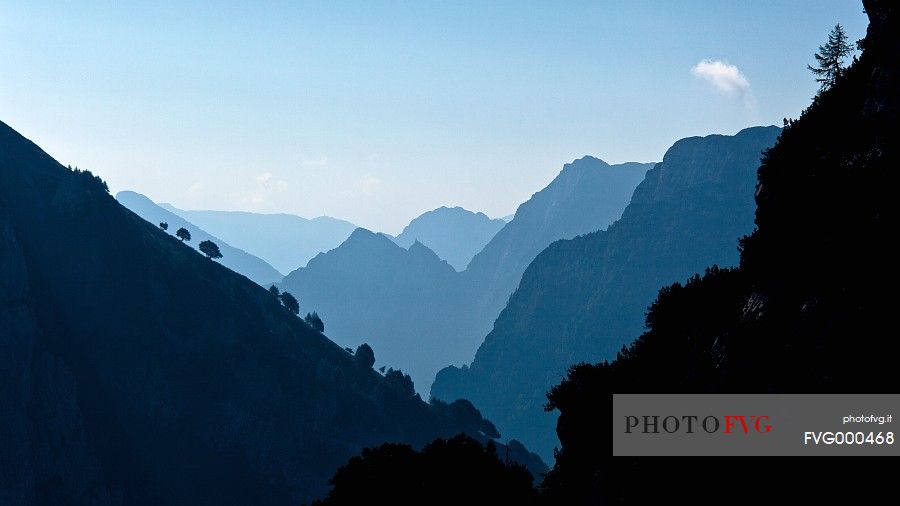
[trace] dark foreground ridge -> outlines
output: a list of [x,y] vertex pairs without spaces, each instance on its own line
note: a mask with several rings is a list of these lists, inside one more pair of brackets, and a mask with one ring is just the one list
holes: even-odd
[[[889,246],[897,229],[894,176],[899,164],[900,26],[896,2],[868,0],[864,3],[870,22],[861,57],[832,87],[817,97],[799,120],[790,123],[759,168],[756,222],[758,230],[742,241],[741,266],[733,270],[712,269],[682,285],[678,283],[662,290],[647,317],[648,331],[610,363],[576,366],[565,381],[549,394],[550,407],[561,411],[557,431],[563,448],[544,484],[547,498],[558,504],[613,502],[648,504],[681,496],[692,499],[732,497],[740,489],[741,500],[771,500],[774,490],[804,490],[806,501],[823,494],[833,501],[834,486],[808,487],[803,484],[831,476],[849,484],[873,479],[872,466],[836,466],[834,459],[772,460],[746,459],[697,466],[676,464],[672,459],[611,459],[611,393],[719,392],[842,393],[897,393],[900,382],[896,373],[897,345],[892,294],[897,278],[896,252]],[[886,483],[872,483],[872,487],[854,488],[852,494],[884,490]],[[745,479],[758,476],[752,487]]]
[[[0,504],[299,504],[325,495],[329,477],[354,453],[389,441],[420,447],[435,439],[464,432],[484,442],[497,431],[469,403],[425,404],[412,390],[407,377],[399,373],[382,376],[286,310],[266,289],[218,264],[116,203],[100,180],[88,172],[68,170],[8,126],[0,122],[0,401]],[[539,462],[524,452],[520,461]]]

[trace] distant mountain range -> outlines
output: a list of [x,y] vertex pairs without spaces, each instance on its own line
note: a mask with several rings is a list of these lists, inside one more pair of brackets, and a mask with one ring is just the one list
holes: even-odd
[[176,208],[170,204],[162,203],[161,207],[179,216],[236,247],[252,253],[263,259],[281,272],[287,273],[306,265],[310,259],[319,253],[334,249],[346,239],[357,226],[349,222],[326,216],[309,219],[289,214],[267,214],[233,211],[185,210]]
[[634,190],[654,164],[633,162],[615,165],[610,165],[596,157],[586,156],[566,165],[549,185],[535,194],[518,208],[513,219],[475,256],[463,274],[470,296],[477,301],[476,316],[479,324],[476,340],[480,342],[516,288],[525,269],[540,252],[556,240],[571,238],[606,228],[618,219],[629,202]]
[[408,248],[416,241],[421,242],[458,271],[464,270],[473,257],[485,246],[506,223],[500,219],[491,219],[482,213],[475,213],[459,207],[441,207],[432,211],[427,212],[412,220],[394,240],[400,246]]
[[732,266],[738,262],[737,238],[753,230],[755,174],[763,151],[774,144],[781,130],[775,127],[754,127],[732,136],[715,135],[689,138],[676,142],[637,188],[621,219],[606,230],[552,244],[530,263],[518,287],[468,367],[450,367],[440,372],[430,392],[440,399],[468,398],[503,429],[548,457],[557,443],[554,430],[555,417],[543,412],[546,392],[564,376],[568,367],[579,362],[595,362],[614,358],[616,352],[642,332],[645,310],[655,298],[660,286],[685,279],[709,265]]
[[187,220],[155,203],[144,195],[130,191],[123,191],[116,194],[116,199],[124,206],[157,227],[162,221],[168,224],[168,234],[174,235],[179,228],[184,228],[189,231],[192,237],[186,244],[196,249],[203,240],[210,240],[218,245],[223,256],[219,262],[230,269],[244,275],[260,285],[268,285],[278,282],[283,278],[283,274],[265,261],[244,250],[234,246],[222,238]]
[[[304,312],[315,310],[324,318],[330,335],[340,344],[353,347],[365,341],[374,346],[379,363],[409,371],[421,393],[427,392],[436,372],[448,364],[461,364],[470,360],[531,259],[553,241],[605,228],[617,219],[627,203],[630,195],[652,164],[634,163],[612,166],[596,158],[586,157],[567,165],[551,183],[519,208],[514,219],[502,227],[462,273],[457,272],[423,244],[413,244],[408,251],[390,242],[387,237],[365,232],[354,233],[344,244],[311,260],[307,267],[288,274],[280,286],[298,296]],[[492,226],[498,225],[495,220],[462,210],[444,209],[414,221],[403,235],[407,243],[416,230],[429,230],[430,236],[440,235],[440,227],[457,222],[456,217]]]
[[415,242],[407,249],[398,246],[387,236],[358,227],[342,245],[311,260],[308,265],[287,275],[280,286],[298,297],[303,313],[316,311],[324,321],[328,334],[340,345],[354,348],[365,341],[374,348],[377,364],[401,369],[410,374],[423,395],[437,370],[450,359],[465,359],[465,352],[460,350],[455,336],[459,328],[468,325],[462,316],[467,308],[465,302],[460,296],[459,275],[450,265],[421,243]]
[[[394,441],[420,446],[434,439],[464,432],[483,441],[499,435],[468,402],[426,404],[413,391],[409,377],[391,370],[385,376],[372,369],[366,353],[357,358],[289,312],[269,291],[185,245],[168,232],[138,216],[109,196],[106,184],[89,172],[68,170],[8,126],[0,122],[0,384],[0,502],[47,504],[302,504],[323,495],[335,470],[363,448]],[[511,444],[512,460],[538,465],[539,460]],[[426,251],[411,251],[411,262],[425,261]]]

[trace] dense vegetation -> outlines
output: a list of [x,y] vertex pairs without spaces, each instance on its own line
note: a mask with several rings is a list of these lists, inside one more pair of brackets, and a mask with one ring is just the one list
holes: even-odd
[[395,504],[501,504],[522,505],[537,504],[538,494],[532,485],[533,477],[524,467],[501,459],[494,444],[483,445],[470,437],[462,435],[446,440],[437,440],[429,444],[419,453],[408,445],[388,444],[364,451],[339,470],[332,479],[333,487],[327,498],[318,504],[326,505]]
[[[648,331],[610,363],[577,366],[549,395],[549,407],[560,410],[558,433],[563,446],[554,469],[544,483],[549,497],[558,502],[575,503],[601,501],[648,502],[684,489],[690,471],[652,459],[610,459],[611,394],[633,392],[896,392],[899,385],[896,373],[897,342],[893,335],[893,298],[888,296],[897,278],[897,261],[890,244],[897,227],[894,188],[889,179],[898,166],[900,111],[900,22],[896,3],[872,0],[864,1],[870,23],[860,59],[818,96],[798,120],[790,122],[776,145],[766,154],[758,173],[756,231],[744,239],[739,270],[712,270],[682,286],[677,284],[661,291],[648,316]],[[750,476],[759,471],[758,462],[730,461],[728,466],[706,467],[702,486],[690,489],[693,499],[732,490],[737,476]],[[832,463],[818,459],[790,472],[770,466],[764,490],[806,476],[827,476]],[[858,475],[842,465],[841,481],[853,483]],[[650,480],[655,487],[640,486]]]

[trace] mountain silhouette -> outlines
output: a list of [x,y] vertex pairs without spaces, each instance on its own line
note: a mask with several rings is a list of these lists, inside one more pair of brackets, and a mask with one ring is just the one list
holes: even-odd
[[482,442],[500,435],[468,402],[426,404],[410,389],[408,376],[393,370],[383,376],[288,311],[268,290],[203,255],[116,202],[103,182],[89,172],[68,170],[8,126],[0,122],[0,344],[0,406],[0,501],[17,504],[299,504],[325,495],[328,479],[351,455],[389,441],[421,447],[434,439],[464,432]]
[[633,163],[611,166],[596,158],[586,157],[567,165],[549,185],[520,207],[514,219],[500,230],[462,273],[457,272],[423,244],[414,242],[407,250],[391,242],[387,236],[357,229],[344,244],[311,260],[306,267],[288,274],[280,286],[298,296],[305,312],[315,310],[324,318],[330,336],[343,345],[353,347],[365,342],[373,344],[379,363],[401,368],[411,374],[420,392],[427,392],[438,370],[449,364],[461,364],[470,360],[502,307],[497,301],[506,301],[531,258],[554,240],[604,228],[618,218],[630,195],[650,165]]
[[519,206],[513,218],[472,260],[463,275],[471,297],[477,301],[476,313],[479,325],[476,341],[481,341],[517,286],[526,268],[541,251],[556,240],[567,239],[607,228],[620,217],[636,188],[653,164],[631,162],[612,166],[595,157],[585,156],[566,165],[550,184]]
[[[548,395],[549,407],[560,412],[557,430],[562,445],[554,469],[543,483],[551,504],[635,503],[650,504],[672,499],[672,492],[698,480],[695,466],[677,466],[670,459],[611,458],[612,393],[896,393],[900,385],[896,372],[897,349],[894,290],[898,271],[893,241],[898,225],[894,177],[900,162],[900,7],[893,1],[864,0],[863,5],[871,23],[861,44],[862,56],[836,79],[834,86],[819,93],[797,121],[788,121],[777,143],[766,154],[758,170],[756,231],[741,240],[741,257],[738,269],[711,268],[702,275],[663,288],[647,315],[647,331],[610,363],[580,364]],[[701,486],[689,487],[692,501],[717,501],[742,489],[742,502],[770,501],[773,493],[834,473],[834,460],[770,460],[762,487],[746,487],[746,477],[760,470],[756,459],[733,459],[725,466],[704,466]],[[805,502],[834,503],[834,487],[802,487]],[[871,478],[871,466],[842,466],[841,479],[845,482],[863,482]],[[873,487],[873,498],[883,496],[888,487]]]
[[488,218],[484,213],[475,213],[459,207],[442,207],[425,213],[412,220],[394,240],[399,245],[408,249],[414,242],[419,241],[433,251],[458,271],[464,270],[473,257],[484,247],[505,224],[504,220]]
[[662,285],[684,279],[710,264],[733,265],[738,264],[737,237],[752,230],[753,224],[755,174],[762,152],[774,143],[781,129],[775,127],[746,128],[734,136],[713,135],[679,140],[666,153],[663,160],[647,173],[620,219],[606,230],[554,243],[538,255],[525,272],[518,287],[468,367],[450,367],[439,372],[430,393],[442,399],[468,398],[505,431],[548,458],[557,442],[553,436],[554,417],[544,412],[545,392],[563,376],[570,365],[585,361],[595,362],[614,357],[616,351],[643,330],[644,312]]
[[234,211],[186,210],[176,208],[170,204],[162,203],[161,207],[183,218],[234,246],[254,254],[265,260],[281,272],[288,273],[307,264],[309,260],[319,253],[334,249],[348,237],[357,226],[347,221],[325,216],[309,219],[289,214],[268,214]]
[[219,262],[236,272],[244,275],[258,284],[266,286],[280,281],[284,276],[266,261],[232,245],[202,228],[165,209],[142,194],[130,191],[123,191],[116,194],[116,200],[134,213],[155,225],[163,222],[168,224],[168,233],[174,235],[179,228],[184,228],[190,232],[191,240],[184,243],[195,248],[204,240],[210,240],[218,245],[223,255]]
[[410,374],[420,391],[426,393],[436,371],[445,364],[448,357],[461,360],[465,356],[456,348],[455,329],[466,322],[458,322],[466,303],[459,296],[459,275],[450,265],[421,243],[415,242],[407,249],[401,248],[386,235],[359,228],[338,248],[314,257],[308,265],[289,274],[279,286],[298,296],[303,312],[316,311],[324,321],[329,334],[340,345],[353,348],[366,342],[373,347],[378,364],[398,368]]

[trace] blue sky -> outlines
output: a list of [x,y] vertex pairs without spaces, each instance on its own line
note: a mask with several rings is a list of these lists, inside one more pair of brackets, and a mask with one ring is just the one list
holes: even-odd
[[805,67],[833,24],[842,23],[853,41],[864,35],[866,19],[859,1],[839,0],[512,2],[259,2],[25,2],[6,0],[0,6],[0,117],[62,162],[93,170],[107,180],[113,191],[132,189],[185,208],[232,209],[341,217],[373,229],[395,233],[416,214],[443,205],[459,205],[495,216],[505,215],[552,179],[564,163],[588,153],[612,162],[659,160],[671,142],[686,136],[734,132],[753,124],[780,124],[783,116],[797,117],[817,88]]

